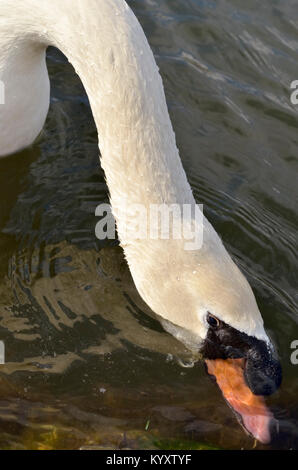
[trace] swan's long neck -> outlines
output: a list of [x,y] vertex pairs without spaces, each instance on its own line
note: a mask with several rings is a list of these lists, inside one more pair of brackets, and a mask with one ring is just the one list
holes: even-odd
[[[5,86],[5,104],[0,106],[0,155],[7,155],[32,143],[44,124],[49,104],[49,82],[45,62],[45,50],[48,45],[55,45],[65,54],[74,67],[82,81],[89,98],[98,132],[102,162],[110,192],[114,213],[133,204],[141,204],[147,208],[149,204],[195,204],[193,197],[180,160],[167,108],[161,79],[154,58],[141,27],[124,0],[0,0],[0,78]],[[138,290],[153,310],[163,317],[203,338],[207,330],[203,318],[208,308],[236,328],[264,337],[263,324],[253,295],[246,281],[229,257],[217,235],[208,222],[204,219],[204,249],[187,254],[179,241],[134,240],[123,234],[123,218],[118,217],[118,230]]]

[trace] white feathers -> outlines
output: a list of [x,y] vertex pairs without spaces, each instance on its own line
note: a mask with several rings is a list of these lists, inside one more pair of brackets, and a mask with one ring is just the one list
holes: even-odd
[[[162,82],[153,55],[140,25],[124,0],[0,0],[0,79],[5,83],[6,105],[0,105],[0,155],[7,155],[32,143],[44,124],[49,102],[49,86],[45,63],[45,49],[50,44],[59,48],[70,60],[81,79],[88,95],[98,131],[102,162],[110,192],[112,206],[115,216],[125,204],[141,204],[147,207],[151,204],[195,204],[176,146],[175,137],[169,117]],[[202,250],[185,252],[181,240],[136,240],[125,238],[121,216],[117,221],[119,234],[137,288],[153,311],[176,326],[171,327],[171,332],[180,327],[182,340],[188,344],[185,332],[189,332],[192,344],[198,343],[205,337],[207,329],[204,316],[207,309],[235,328],[263,339],[267,338],[263,328],[263,323],[252,292],[247,282],[229,256],[211,225],[204,218],[204,242]]]

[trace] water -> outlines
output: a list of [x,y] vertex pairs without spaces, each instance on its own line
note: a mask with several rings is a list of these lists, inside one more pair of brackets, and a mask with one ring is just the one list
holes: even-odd
[[[0,368],[0,448],[96,448],[269,448],[255,442],[242,431],[219,391],[207,376],[200,361],[191,368],[181,366],[181,361],[192,361],[183,346],[162,330],[136,292],[120,248],[114,243],[100,244],[94,234],[96,205],[108,199],[103,173],[98,164],[97,137],[86,94],[72,68],[57,50],[48,49],[48,64],[52,82],[51,108],[44,131],[33,147],[0,162],[0,337],[6,345],[6,364]],[[268,402],[279,419],[280,433],[270,448],[298,448],[298,366],[290,363],[291,342],[298,338],[296,236],[297,230],[298,110],[290,101],[290,83],[297,78],[298,22],[295,2],[226,0],[220,2],[199,0],[135,0],[129,2],[144,28],[163,76],[169,108],[184,166],[197,200],[223,239],[229,251],[247,276],[255,292],[267,329],[277,344],[282,362],[284,377],[282,387]]]

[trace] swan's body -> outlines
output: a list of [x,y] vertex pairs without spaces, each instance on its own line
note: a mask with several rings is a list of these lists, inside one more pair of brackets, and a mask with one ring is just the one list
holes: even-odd
[[174,203],[196,205],[181,163],[168,113],[162,82],[152,53],[141,27],[124,0],[6,0],[0,0],[0,79],[5,83],[5,105],[0,105],[0,155],[5,156],[31,144],[42,129],[49,107],[49,81],[45,61],[45,52],[48,45],[56,46],[66,55],[80,77],[87,92],[98,131],[101,160],[110,192],[112,208],[117,221],[118,234],[137,288],[152,310],[168,322],[168,329],[193,347],[200,347],[208,335],[207,311],[232,328],[266,344],[270,352],[270,342],[265,332],[262,319],[250,286],[226,251],[220,239],[208,221],[204,219],[203,247],[199,250],[185,251],[183,240],[135,240],[124,233],[125,208],[133,204],[170,204]]

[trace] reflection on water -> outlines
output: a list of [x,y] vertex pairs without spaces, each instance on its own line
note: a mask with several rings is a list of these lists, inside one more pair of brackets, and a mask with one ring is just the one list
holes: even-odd
[[[6,364],[0,368],[0,448],[248,448],[263,448],[240,430],[238,423],[199,361],[192,367],[181,367],[192,363],[193,359],[183,346],[164,331],[136,292],[121,250],[115,243],[100,244],[94,234],[96,205],[107,200],[107,189],[98,162],[97,136],[84,90],[67,61],[57,50],[48,49],[48,62],[52,83],[52,103],[45,129],[33,147],[0,162],[0,337],[6,344]],[[267,328],[277,344],[283,362],[284,380],[281,389],[268,401],[279,420],[279,431],[272,448],[297,448],[298,418],[298,367],[290,364],[290,343],[298,338],[296,237],[298,216],[297,209],[297,112],[290,102],[290,84],[297,76],[298,29],[293,14],[295,5],[293,1],[244,2],[240,0],[221,1],[135,0],[129,2],[143,25],[163,76],[171,115],[184,165],[196,197],[254,288]]]

